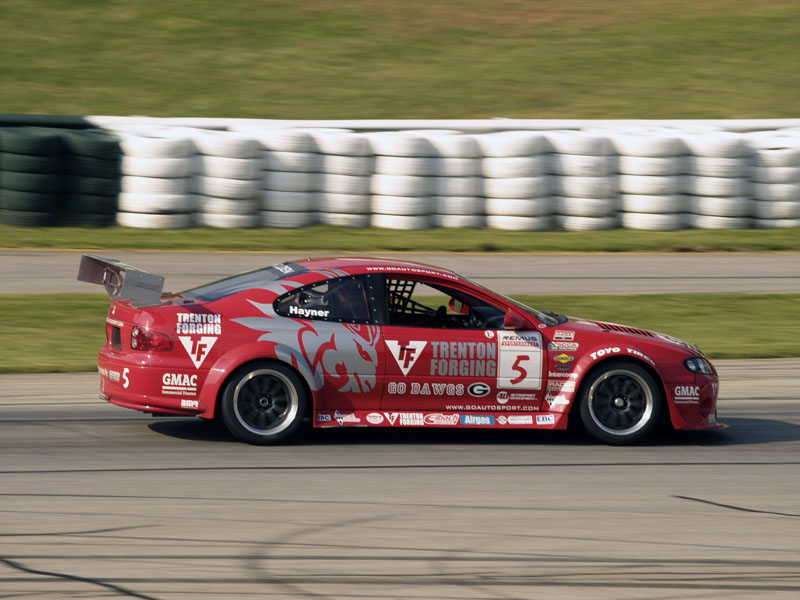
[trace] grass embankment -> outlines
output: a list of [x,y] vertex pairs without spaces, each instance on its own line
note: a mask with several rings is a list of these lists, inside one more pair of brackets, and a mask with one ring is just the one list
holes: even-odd
[[745,118],[796,117],[798,104],[797,41],[800,37],[800,4],[783,0],[635,0],[585,0],[501,2],[478,0],[385,0],[227,1],[206,0],[73,2],[65,0],[3,0],[0,45],[0,107],[7,113],[85,114],[313,119],[390,118]]
[[[713,358],[772,357],[800,356],[800,294],[731,295],[727,294],[666,294],[661,295],[609,296],[514,296],[533,306],[581,317],[617,322],[667,333],[697,343]],[[109,304],[108,296],[100,294],[5,294],[0,296],[0,373],[90,371],[96,369],[96,354],[105,342],[105,317]]]
[[55,227],[49,228],[23,228],[0,225],[0,248],[49,248],[137,250],[276,251],[321,252],[421,251],[436,252],[640,252],[743,251],[800,251],[800,229],[746,230],[688,230],[672,232],[655,232],[628,230],[573,232],[556,231],[544,232],[522,232],[487,230],[439,229],[423,231],[401,231],[372,228],[361,230],[321,225],[295,230],[267,229],[243,230],[205,229],[171,230],[146,230],[116,227],[106,228]]

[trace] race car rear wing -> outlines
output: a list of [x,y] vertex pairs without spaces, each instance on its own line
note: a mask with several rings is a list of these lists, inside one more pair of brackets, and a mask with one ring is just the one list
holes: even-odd
[[165,278],[136,268],[114,259],[89,255],[82,255],[77,280],[103,285],[112,299],[129,299],[134,306],[141,306],[159,304],[162,292]]

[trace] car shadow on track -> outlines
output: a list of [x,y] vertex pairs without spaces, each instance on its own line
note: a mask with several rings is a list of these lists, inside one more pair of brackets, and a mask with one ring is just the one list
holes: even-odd
[[[338,428],[311,430],[310,425],[301,431],[292,444],[306,446],[365,445],[446,445],[451,444],[581,446],[598,445],[577,425],[573,425],[566,431],[501,430],[397,428]],[[766,418],[726,418],[725,422],[729,428],[712,431],[656,431],[648,439],[636,445],[646,447],[677,446],[689,447],[694,446],[706,447],[762,444],[786,441],[800,441],[800,425]],[[151,431],[169,437],[190,441],[226,443],[240,443],[218,423],[196,419],[170,418],[157,420],[148,426]]]

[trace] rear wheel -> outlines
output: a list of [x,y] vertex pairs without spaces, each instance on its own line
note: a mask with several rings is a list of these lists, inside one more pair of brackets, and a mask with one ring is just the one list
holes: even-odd
[[596,439],[611,444],[629,444],[639,441],[652,431],[656,424],[661,411],[662,401],[659,389],[653,378],[646,370],[632,363],[616,361],[604,365],[591,375],[582,387],[580,394],[580,417],[585,428]]
[[296,373],[280,363],[259,362],[245,367],[234,376],[225,387],[221,403],[221,409],[223,420],[230,433],[239,439],[254,444],[274,444],[283,442],[290,438],[300,427],[307,405],[307,396],[304,386]]

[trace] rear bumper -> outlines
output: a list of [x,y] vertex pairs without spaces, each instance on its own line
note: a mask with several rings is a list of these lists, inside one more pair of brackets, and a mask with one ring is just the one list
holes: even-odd
[[154,366],[142,363],[147,362],[149,355],[136,356],[136,360],[129,359],[126,355],[119,355],[104,349],[98,355],[98,369],[100,376],[100,385],[101,397],[112,404],[149,413],[195,416],[205,412],[205,407],[200,403],[199,394],[207,372],[183,368],[175,368],[168,364],[161,364]]

